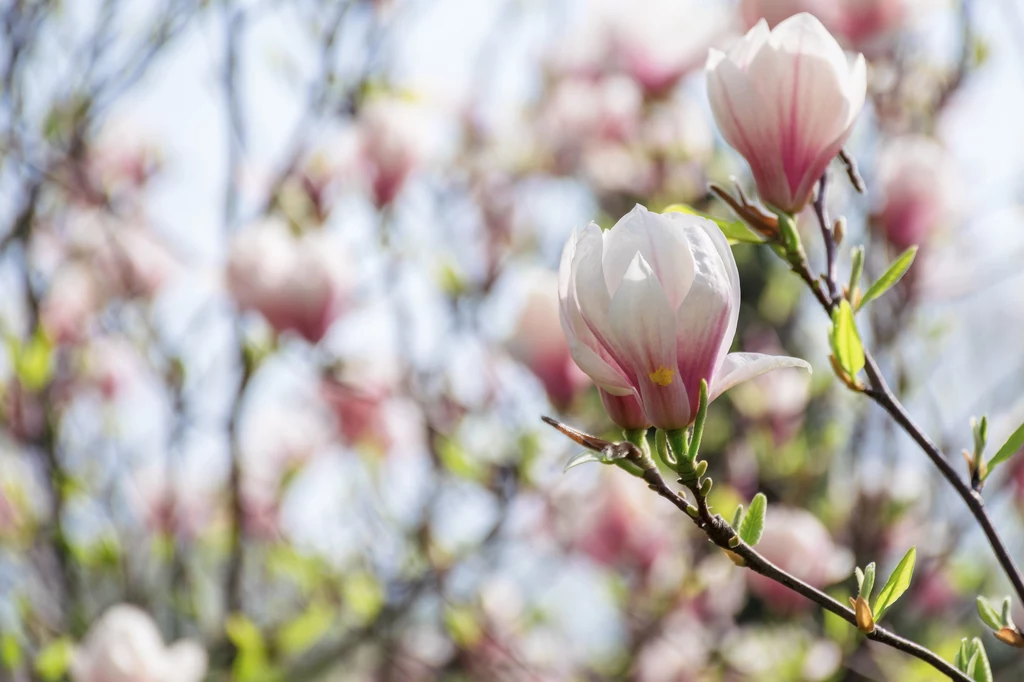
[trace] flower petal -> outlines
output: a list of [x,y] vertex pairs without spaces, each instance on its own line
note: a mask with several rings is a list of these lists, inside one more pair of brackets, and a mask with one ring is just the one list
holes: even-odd
[[664,429],[681,428],[690,422],[690,409],[685,388],[678,374],[675,344],[675,316],[659,280],[642,255],[638,253],[634,257],[611,302],[610,317],[614,355],[625,359],[626,368],[639,390],[642,406],[652,424]]
[[609,231],[605,235],[605,245],[603,267],[608,290],[613,297],[636,253],[641,254],[657,276],[672,308],[677,308],[686,295],[693,277],[692,261],[684,234],[674,226],[675,216],[683,217],[683,213],[663,215],[651,212],[638,204]]
[[201,682],[206,675],[208,664],[207,655],[204,649],[194,641],[183,640],[176,643],[167,649],[166,664],[166,672],[159,682]]
[[740,383],[744,382],[775,369],[786,367],[802,368],[811,371],[811,366],[805,360],[786,356],[775,356],[756,353],[731,353],[726,358],[722,366],[720,373],[716,378],[710,392],[709,401],[713,400],[727,390]]
[[781,160],[780,140],[775,112],[768,104],[772,99],[761,94],[744,71],[730,58],[720,59],[708,73],[708,96],[715,119],[726,141],[744,157],[750,166],[762,200],[776,205],[790,203],[790,194]]
[[629,395],[634,392],[623,373],[603,348],[582,317],[578,304],[575,283],[572,277],[572,265],[576,250],[577,235],[570,236],[563,251],[559,272],[559,287],[560,322],[572,356],[578,367],[598,385],[613,395]]

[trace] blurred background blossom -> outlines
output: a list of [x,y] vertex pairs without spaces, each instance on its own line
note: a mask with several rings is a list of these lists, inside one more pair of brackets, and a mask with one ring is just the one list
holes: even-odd
[[[597,390],[572,361],[558,315],[557,266],[567,237],[592,219],[606,229],[639,203],[655,212],[679,202],[727,218],[707,184],[736,182],[752,195],[753,178],[713,125],[704,69],[710,47],[725,50],[763,17],[771,27],[800,11],[815,14],[846,48],[866,55],[868,97],[846,146],[867,182],[867,197],[844,188],[844,170],[834,162],[829,209],[847,219],[843,251],[863,242],[868,280],[911,244],[921,247],[920,261],[898,287],[862,314],[862,328],[909,408],[949,453],[970,446],[969,417],[988,413],[999,442],[1021,421],[1019,340],[1024,332],[1019,282],[1024,169],[1018,147],[1024,5],[963,0],[478,0],[81,0],[0,2],[0,638],[0,679],[93,682],[369,680],[925,681],[935,673],[873,644],[777,585],[737,567],[643,484],[613,468],[561,469],[577,450],[538,420],[543,413],[602,436],[618,438]],[[762,548],[768,558],[844,602],[854,588],[853,566],[875,561],[885,573],[913,543],[920,563],[905,605],[887,617],[899,632],[951,658],[962,637],[979,634],[973,596],[1007,591],[977,533],[906,438],[830,378],[825,323],[794,276],[765,249],[735,245],[742,295],[735,349],[806,358],[817,371],[779,370],[738,387],[713,404],[702,442],[715,479],[711,504],[724,515],[762,490],[770,500]],[[991,479],[986,495],[1015,556],[1023,556],[1024,470],[1019,459]],[[1021,679],[1020,658],[986,639],[996,681]],[[823,259],[812,215],[799,218],[812,262]]]

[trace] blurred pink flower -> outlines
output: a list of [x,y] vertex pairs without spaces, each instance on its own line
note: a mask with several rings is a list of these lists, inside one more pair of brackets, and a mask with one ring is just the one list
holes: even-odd
[[750,165],[761,201],[786,213],[797,214],[807,205],[825,168],[843,147],[864,104],[866,93],[866,64],[862,54],[851,61],[817,18],[804,12],[785,20],[770,32],[766,22],[759,22],[727,53],[711,50],[707,63],[708,94],[716,120],[726,141],[744,157]]
[[348,286],[343,276],[347,266],[341,253],[322,233],[294,236],[283,222],[270,219],[244,229],[234,237],[228,255],[225,274],[227,287],[240,308],[258,311],[277,332],[294,331],[311,343],[319,342],[337,317],[347,296]]
[[585,525],[578,537],[578,547],[597,562],[613,567],[632,567],[645,573],[650,571],[658,559],[671,549],[672,542],[671,527],[656,497],[639,482],[615,470],[602,476],[598,502],[595,509],[587,515]]
[[392,444],[392,436],[387,417],[388,402],[391,396],[391,391],[388,387],[380,385],[354,383],[325,376],[320,382],[320,393],[328,407],[335,416],[338,428],[347,445],[361,445],[368,446],[379,452],[386,452]]
[[875,216],[887,241],[898,249],[905,249],[915,244],[924,245],[935,230],[955,220],[958,208],[958,186],[954,164],[944,148],[936,139],[920,135],[909,135],[894,139],[886,145],[879,157],[878,176],[883,201]]
[[142,610],[132,605],[122,604],[111,607],[92,625],[84,641],[74,650],[69,671],[72,682],[202,682],[207,670],[207,654],[197,642],[182,639],[169,647],[164,644],[163,638],[152,618]]
[[531,272],[525,284],[527,293],[525,302],[517,318],[513,333],[506,346],[513,358],[528,367],[542,383],[553,405],[560,410],[567,409],[578,392],[589,384],[589,380],[573,361],[563,334],[559,314],[558,289],[558,277],[554,271],[538,270]]
[[834,30],[839,22],[845,0],[741,0],[740,7],[740,15],[747,29],[753,28],[762,18],[766,21],[769,28],[773,28],[784,20],[801,13],[808,13],[816,17],[828,28]]
[[875,40],[888,34],[899,27],[905,16],[907,8],[907,0],[742,0],[740,9],[742,17],[747,27],[752,27],[763,17],[771,29],[784,20],[804,11],[815,16],[831,31],[842,38],[848,44],[859,49],[865,49]]
[[195,475],[187,472],[178,472],[173,475],[164,467],[154,464],[135,474],[129,497],[133,507],[151,533],[172,537],[195,538],[211,524],[216,513],[215,504],[215,492],[208,482],[196,480]]
[[[850,576],[853,569],[853,558],[848,549],[836,546],[824,525],[810,512],[800,509],[769,505],[764,533],[756,548],[764,557],[787,572],[817,588],[825,587]],[[807,608],[812,604],[804,598],[778,583],[752,572],[747,572],[751,591],[780,612],[793,612]]]
[[131,382],[139,378],[144,370],[142,362],[137,350],[125,337],[102,337],[94,340],[85,348],[81,378],[98,389],[103,398],[109,401],[115,399],[124,392]]
[[390,205],[402,190],[410,174],[424,161],[431,138],[426,126],[425,113],[422,108],[413,102],[396,96],[381,96],[369,99],[359,110],[357,124],[358,147],[362,170],[369,181],[371,194],[375,204],[379,208]]
[[665,94],[678,83],[681,78],[702,64],[708,48],[726,32],[728,15],[719,7],[695,0],[632,0],[627,2],[619,2],[611,14],[609,31],[615,60],[644,90],[649,96],[657,97]]
[[58,344],[71,344],[79,342],[87,336],[92,318],[98,311],[101,305],[101,297],[98,283],[95,275],[86,265],[76,262],[70,262],[57,270],[41,303],[40,320],[42,327],[51,341]]
[[566,77],[556,82],[538,114],[537,129],[542,149],[552,154],[557,172],[565,173],[572,172],[587,147],[622,143],[632,139],[640,128],[642,109],[642,93],[633,80],[619,76],[607,76],[598,78]]
[[142,222],[122,219],[99,209],[77,211],[68,216],[64,226],[64,259],[77,259],[93,271],[105,295],[116,296],[150,298],[168,281],[180,271],[180,264],[163,240]]

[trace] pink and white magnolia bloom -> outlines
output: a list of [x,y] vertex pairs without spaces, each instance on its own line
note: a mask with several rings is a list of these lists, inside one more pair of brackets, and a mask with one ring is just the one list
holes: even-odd
[[686,428],[696,418],[701,380],[707,380],[710,400],[739,383],[779,367],[811,367],[801,359],[746,353],[728,353],[735,334],[740,301],[739,276],[727,239],[713,222],[693,215],[677,213],[655,214],[638,205],[605,233],[593,222],[571,237],[563,251],[559,281],[562,325],[574,360],[612,401],[630,398],[638,401],[648,422],[661,429]]
[[153,619],[145,612],[134,606],[122,604],[110,608],[92,627],[83,643],[74,652],[70,668],[71,679],[75,682],[200,682],[205,676],[208,664],[206,652],[195,642],[184,639],[167,648]]
[[[243,231],[235,237],[228,256],[226,270],[227,287],[240,307],[260,312],[277,332],[292,330],[313,344],[320,341],[339,313],[348,287],[341,277],[345,264],[332,257],[332,245],[319,235],[293,236],[281,221],[267,220]],[[333,255],[340,257],[340,252],[335,251]]]
[[765,21],[760,21],[727,53],[712,49],[707,60],[708,91],[713,113],[726,141],[740,153],[750,165],[761,201],[793,215],[809,203],[817,180],[848,139],[866,98],[866,65],[862,54],[851,61],[818,19],[804,12],[783,21],[772,32]]

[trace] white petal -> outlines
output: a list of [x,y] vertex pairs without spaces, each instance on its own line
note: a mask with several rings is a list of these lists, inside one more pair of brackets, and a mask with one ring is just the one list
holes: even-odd
[[597,384],[607,391],[616,395],[630,394],[633,390],[621,372],[601,346],[581,315],[577,301],[575,284],[572,278],[572,263],[576,250],[577,234],[570,236],[564,249],[559,269],[559,290],[560,320],[572,357],[581,370]]
[[810,373],[811,367],[805,360],[786,356],[774,356],[755,353],[731,353],[726,357],[719,374],[715,379],[708,400],[713,400],[727,390],[740,383],[744,382],[775,369],[786,367],[792,367],[805,369]]
[[852,120],[859,112],[864,100],[851,100],[851,66],[843,50],[815,17],[801,13],[781,23],[772,33],[767,45],[755,56],[750,65],[748,76],[769,106],[765,115],[773,116],[780,140],[781,161],[789,183],[789,189],[796,203],[806,196],[811,185],[822,172],[819,168],[821,153],[849,129]]
[[639,390],[644,410],[653,424],[662,428],[680,428],[688,423],[690,411],[685,389],[678,375],[675,348],[675,316],[661,285],[653,270],[640,254],[636,254],[611,303],[610,318],[616,357],[622,359],[623,367]]
[[167,665],[165,674],[161,682],[201,682],[206,675],[208,664],[207,655],[204,649],[197,643],[189,640],[182,640],[167,649],[166,661]]
[[663,215],[651,212],[638,204],[631,212],[624,217],[606,234],[603,267],[608,289],[612,297],[637,253],[641,254],[659,279],[672,308],[676,309],[686,295],[693,277],[693,264],[685,236],[676,226],[687,218],[699,218],[676,213]]
[[762,200],[779,205],[789,203],[790,192],[781,161],[781,140],[775,107],[768,105],[772,100],[761,93],[745,72],[728,58],[719,62],[713,71],[709,71],[707,81],[709,101],[716,121],[726,141],[746,159],[755,178]]

